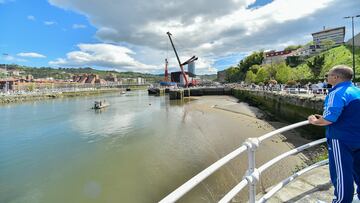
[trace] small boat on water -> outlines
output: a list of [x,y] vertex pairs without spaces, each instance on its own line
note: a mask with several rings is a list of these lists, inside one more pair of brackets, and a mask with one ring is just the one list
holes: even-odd
[[152,95],[153,94],[157,94],[158,90],[157,92],[157,88],[151,87],[149,88],[148,89],[148,94]]
[[94,106],[91,108],[96,109],[101,109],[106,107],[110,105],[111,104],[107,103],[104,99],[104,101],[95,101]]

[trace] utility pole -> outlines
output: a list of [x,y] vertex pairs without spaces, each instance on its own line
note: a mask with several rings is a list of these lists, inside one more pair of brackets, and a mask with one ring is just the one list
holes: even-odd
[[354,36],[354,18],[360,17],[360,15],[355,15],[357,16],[349,16],[343,17],[346,19],[351,18],[352,22],[352,51],[353,63],[352,61],[353,65],[353,71],[354,73],[353,78],[353,82],[355,82],[356,77],[355,62],[355,51]]

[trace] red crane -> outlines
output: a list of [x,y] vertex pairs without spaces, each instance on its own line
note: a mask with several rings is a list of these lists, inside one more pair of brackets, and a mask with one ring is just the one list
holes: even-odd
[[192,62],[198,59],[198,58],[194,56],[187,60],[186,62],[182,63],[181,63],[178,55],[174,45],[171,37],[173,35],[169,32],[165,33],[167,34],[169,38],[174,51],[178,62],[183,76],[185,81],[185,87],[189,87],[187,86],[189,85],[188,80],[185,74],[183,66]]

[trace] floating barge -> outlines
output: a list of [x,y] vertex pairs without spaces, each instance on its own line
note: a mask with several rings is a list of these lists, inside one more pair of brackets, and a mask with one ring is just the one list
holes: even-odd
[[223,87],[200,87],[196,88],[191,88],[177,89],[173,89],[169,91],[169,96],[170,100],[180,100],[184,98],[185,97],[195,96],[212,95],[231,95],[232,92],[231,88]]

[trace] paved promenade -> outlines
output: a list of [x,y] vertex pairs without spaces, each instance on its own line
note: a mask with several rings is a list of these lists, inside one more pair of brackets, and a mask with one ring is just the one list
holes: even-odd
[[[330,181],[328,169],[328,165],[326,165],[321,167],[317,168],[306,173],[296,179],[283,188],[278,192],[267,202],[270,203],[281,203],[285,202],[290,203],[328,203],[332,201],[334,189]],[[360,201],[356,199],[355,195],[353,203],[360,203]]]
[[330,179],[328,169],[328,165],[320,167],[306,173],[299,177],[282,189],[276,194],[268,201],[269,203],[290,202],[308,203],[327,202],[331,202],[333,195],[333,188]]

